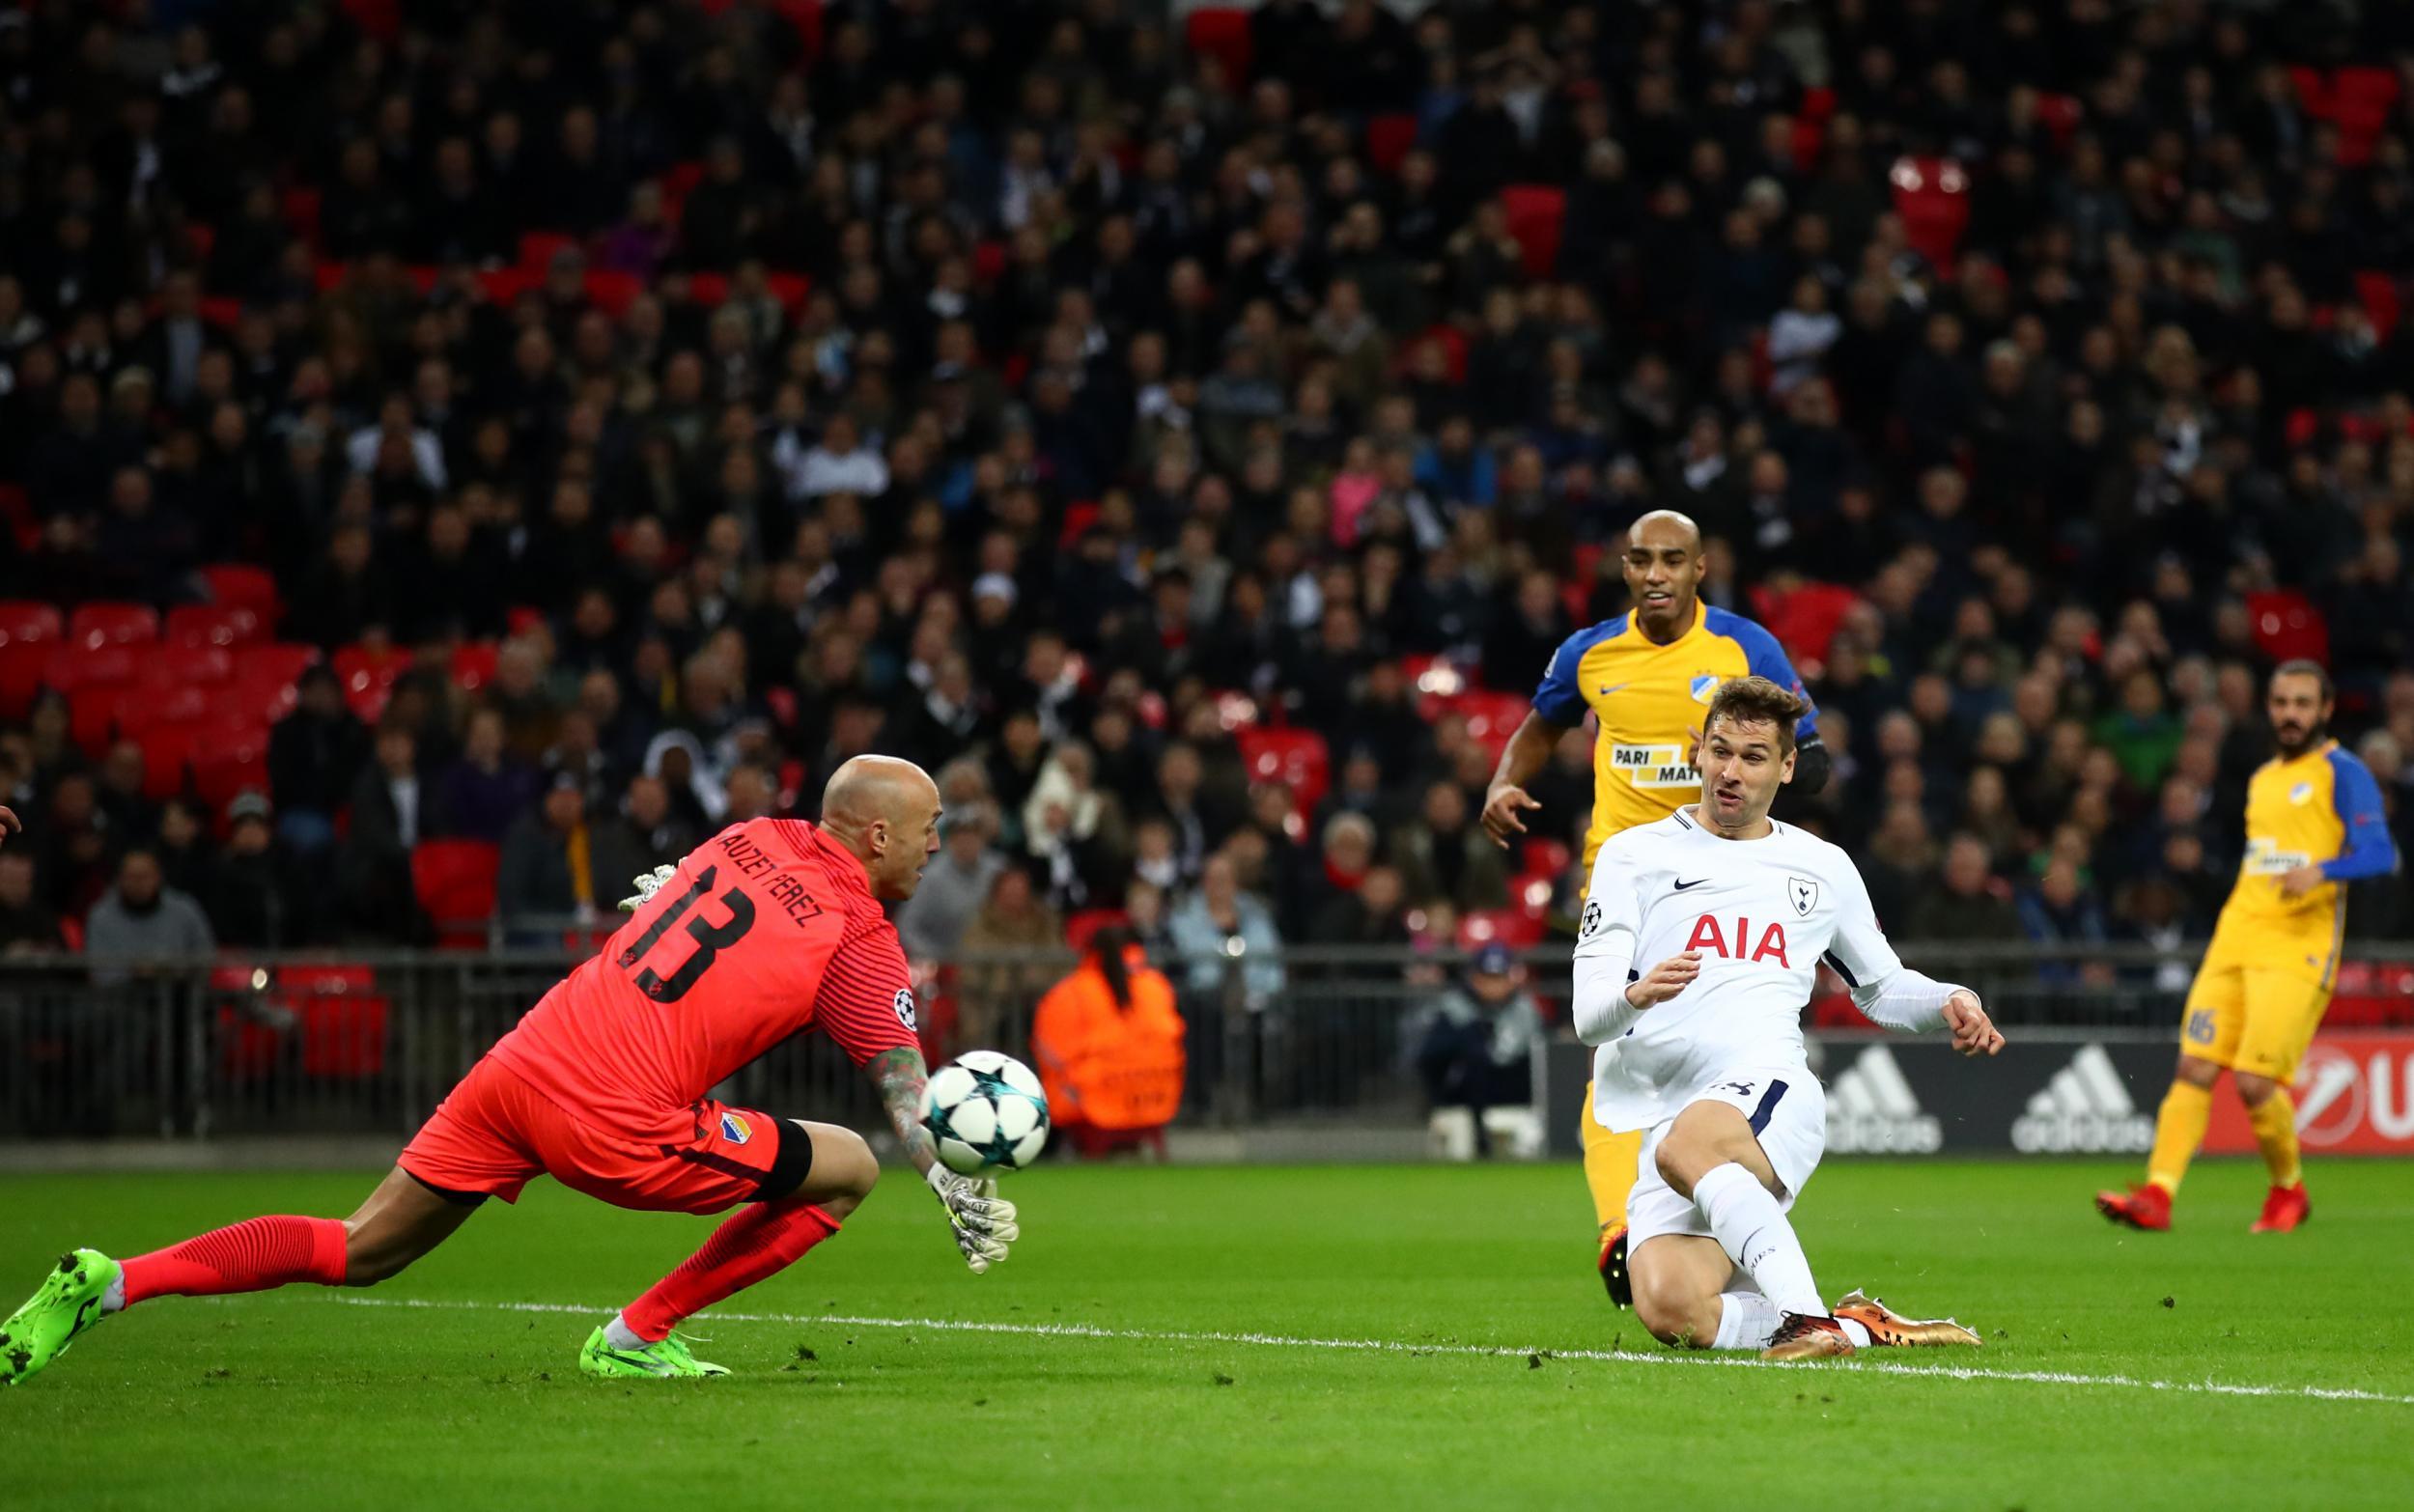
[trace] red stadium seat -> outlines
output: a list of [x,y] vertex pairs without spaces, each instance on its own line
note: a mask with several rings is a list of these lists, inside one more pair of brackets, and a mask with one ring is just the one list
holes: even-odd
[[554,256],[560,251],[577,249],[577,238],[565,234],[531,230],[520,237],[518,248],[518,266],[531,272],[542,273],[547,270]]
[[1968,172],[1953,158],[1907,156],[1896,159],[1890,173],[1894,203],[1904,223],[1905,234],[1912,246],[1941,271],[1951,267],[1970,214]]
[[157,641],[160,630],[159,614],[148,604],[113,602],[90,602],[75,607],[69,623],[69,638],[81,646],[98,647]]
[[1752,590],[1756,615],[1783,646],[1798,672],[1808,679],[1818,676],[1839,627],[1860,598],[1854,590],[1835,584],[1809,582],[1781,595],[1758,588]]
[[1389,114],[1370,117],[1365,127],[1365,147],[1370,163],[1380,172],[1394,173],[1415,145],[1418,124],[1416,116],[1409,114]]
[[164,627],[164,637],[172,646],[231,648],[257,640],[265,634],[258,610],[243,604],[222,605],[179,605],[169,610]]
[[411,862],[415,893],[423,910],[437,927],[441,948],[481,948],[487,941],[486,924],[495,912],[499,847],[488,842],[461,839],[423,841],[412,853]]
[[394,650],[372,651],[356,645],[340,648],[332,658],[332,668],[343,688],[345,698],[355,716],[372,723],[380,717],[395,682],[409,665],[407,656]]
[[46,675],[54,648],[48,642],[21,642],[0,646],[0,719],[19,720],[29,713]]
[[266,793],[269,787],[267,766],[270,731],[264,727],[220,724],[196,727],[190,765],[195,790],[215,814],[222,815],[226,805],[246,789]]
[[522,295],[541,289],[544,281],[544,273],[518,266],[482,269],[475,274],[480,291],[489,302],[499,307],[508,307],[516,303]]
[[1083,534],[1099,521],[1102,512],[1101,504],[1093,500],[1075,500],[1067,504],[1057,542],[1058,549],[1070,552]]
[[131,688],[119,690],[118,728],[130,738],[140,738],[145,731],[162,725],[202,723],[215,718],[217,687],[200,684],[145,681]]
[[2414,967],[2402,963],[2345,962],[2338,968],[2335,992],[2323,1021],[2331,1028],[2400,1028],[2414,1026]]
[[68,694],[70,737],[78,748],[95,761],[101,757],[117,735],[123,703],[133,690],[124,684],[92,684],[77,688]]
[[305,1076],[349,1079],[375,1078],[384,1070],[389,1001],[376,991],[374,970],[363,964],[314,963],[280,966],[276,972],[276,986],[300,1022],[301,1068]]
[[2327,625],[2323,614],[2303,594],[2287,590],[2249,593],[2245,598],[2250,627],[2259,648],[2274,661],[2306,658],[2327,666],[2329,646]]
[[819,59],[823,38],[823,0],[772,0],[771,9],[787,20],[797,35],[800,52],[800,63],[808,68]]
[[452,656],[451,674],[453,683],[464,691],[476,693],[493,681],[500,649],[493,642],[474,642],[458,647]]
[[1236,90],[1248,81],[1250,71],[1252,44],[1249,29],[1249,11],[1239,8],[1204,8],[1191,12],[1185,23],[1186,43],[1191,51],[1215,56],[1222,65],[1228,86]]
[[45,648],[47,654],[42,680],[54,690],[70,695],[83,687],[128,685],[135,681],[139,658],[134,649],[120,645],[89,647],[70,641]]
[[697,160],[687,160],[673,163],[660,179],[662,203],[667,217],[676,225],[683,212],[685,201],[705,177],[705,164]]
[[136,671],[135,683],[150,689],[182,686],[211,688],[223,686],[233,678],[234,660],[230,651],[215,645],[162,645],[142,650]]
[[1541,943],[1545,933],[1543,922],[1519,909],[1508,909],[1471,911],[1458,922],[1458,944],[1462,950],[1474,950],[1489,943],[1500,943],[1513,950],[1529,949]]
[[392,42],[400,36],[402,22],[402,0],[342,0],[341,9],[353,24],[364,34],[384,42]]
[[2385,342],[2397,331],[2401,310],[2401,297],[2395,274],[2385,270],[2362,270],[2353,275],[2359,301],[2364,308],[2377,337]]
[[42,532],[41,521],[35,517],[24,488],[12,484],[0,484],[0,545],[14,544],[16,549],[30,555],[38,549]]
[[1409,656],[1401,659],[1403,673],[1415,690],[1420,715],[1429,720],[1437,716],[1446,701],[1475,686],[1470,673],[1446,658],[1439,656]]
[[264,630],[272,630],[281,616],[282,605],[273,576],[266,569],[247,563],[220,563],[200,568],[198,574],[209,591],[211,603],[219,606],[241,605],[255,610]]
[[644,283],[636,274],[613,270],[594,269],[586,273],[585,292],[590,302],[606,316],[618,320],[644,291]]
[[191,756],[204,727],[191,723],[159,722],[142,730],[139,737],[145,759],[144,796],[154,801],[163,801],[183,794]]
[[2340,135],[2339,160],[2344,167],[2359,168],[2371,163],[2379,138],[2386,130],[2399,102],[2400,87],[2397,71],[2392,68],[2365,65],[2339,68],[2332,79],[2335,119]]
[[1525,271],[1531,277],[1545,280],[1553,275],[1561,239],[1566,200],[1565,190],[1554,185],[1511,185],[1502,189],[1501,198],[1511,235],[1521,243]]
[[271,642],[245,644],[235,650],[236,679],[242,682],[280,680],[290,684],[297,681],[302,672],[320,658],[316,647],[295,643]]
[[1575,852],[1566,842],[1547,837],[1530,835],[1523,844],[1521,873],[1524,877],[1556,880],[1564,874],[1575,858]]
[[234,676],[217,694],[220,708],[229,715],[252,724],[272,725],[290,714],[298,703],[297,681],[301,671],[317,659],[315,649],[304,646],[270,644],[236,648]]
[[1474,690],[1445,701],[1445,709],[1466,718],[1469,736],[1486,747],[1497,761],[1501,752],[1531,709],[1530,697],[1523,693]]
[[307,185],[294,185],[281,192],[280,210],[290,229],[299,238],[315,249],[320,244],[320,217],[323,198],[320,189]]
[[64,635],[64,624],[59,610],[49,603],[30,601],[0,601],[0,646],[56,641]]
[[797,272],[771,272],[766,275],[765,286],[792,319],[800,314],[810,294],[811,280],[807,275]]
[[2319,120],[2329,120],[2335,112],[2335,102],[2328,78],[2320,70],[2309,65],[2290,65],[2288,70],[2297,89],[2300,106],[2307,115]]
[[1252,725],[1235,729],[1234,736],[1250,782],[1281,781],[1292,787],[1295,804],[1302,813],[1311,812],[1330,787],[1330,756],[1324,737],[1310,730],[1273,729]]
[[2084,117],[2084,106],[2074,96],[2059,94],[2041,94],[2038,100],[2038,118],[2045,126],[2058,151],[2066,150],[2070,139]]

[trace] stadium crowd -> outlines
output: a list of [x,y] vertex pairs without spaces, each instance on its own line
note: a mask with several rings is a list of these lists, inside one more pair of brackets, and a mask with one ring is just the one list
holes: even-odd
[[[1881,914],[1901,937],[2076,942],[2203,935],[2233,869],[2244,777],[2267,751],[2259,671],[2312,649],[2339,678],[2343,728],[2412,817],[2414,338],[2397,313],[2414,250],[2414,7],[2081,0],[1437,4],[1410,20],[1367,0],[1170,18],[1143,0],[265,5],[247,0],[37,0],[0,20],[0,597],[58,604],[206,602],[214,563],[267,569],[259,636],[322,654],[290,673],[254,783],[209,792],[146,735],[150,694],[89,714],[17,614],[18,680],[0,679],[0,790],[31,830],[0,858],[0,951],[193,933],[187,896],[223,944],[431,939],[411,855],[445,839],[494,844],[503,920],[607,914],[626,882],[728,821],[804,804],[847,755],[888,750],[941,773],[948,836],[901,928],[917,957],[1059,940],[1073,914],[1117,909],[1146,943],[1249,946],[1251,994],[1279,989],[1277,942],[1403,944],[1480,914],[1539,915],[1590,803],[1581,732],[1537,785],[1543,832],[1505,855],[1474,825],[1498,746],[1560,639],[1621,609],[1620,531],[1646,508],[1680,508],[1710,536],[1704,597],[1777,627],[1818,700],[1838,779],[1782,813],[1865,850]],[[2379,935],[2414,924],[2387,882],[2353,926]]]

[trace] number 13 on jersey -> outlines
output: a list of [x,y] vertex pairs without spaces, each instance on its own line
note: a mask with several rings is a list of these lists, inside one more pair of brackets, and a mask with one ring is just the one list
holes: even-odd
[[[633,980],[641,992],[657,1002],[673,1003],[685,996],[710,968],[719,953],[743,940],[757,919],[755,901],[741,887],[733,885],[714,901],[729,915],[719,924],[701,914],[688,920],[686,934],[693,943],[693,950],[665,978],[651,964],[637,970]],[[664,935],[704,898],[717,881],[718,866],[705,866],[688,887],[670,899],[639,937],[620,954],[617,964],[626,970],[653,953]]]

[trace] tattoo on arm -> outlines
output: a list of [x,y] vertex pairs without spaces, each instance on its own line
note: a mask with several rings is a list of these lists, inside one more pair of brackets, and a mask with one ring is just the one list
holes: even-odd
[[917,1170],[925,1173],[936,1161],[935,1143],[920,1120],[920,1105],[929,1073],[918,1049],[901,1047],[883,1052],[864,1065],[864,1072],[878,1093],[897,1136]]

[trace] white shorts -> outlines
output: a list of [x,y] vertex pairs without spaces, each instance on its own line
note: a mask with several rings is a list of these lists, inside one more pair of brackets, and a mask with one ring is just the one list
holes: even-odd
[[[1814,1171],[1825,1150],[1825,1094],[1816,1077],[1797,1066],[1774,1070],[1738,1073],[1698,1093],[1690,1102],[1721,1102],[1743,1112],[1783,1189],[1778,1200],[1787,1210]],[[1664,1235],[1713,1236],[1692,1200],[1674,1191],[1660,1173],[1655,1160],[1660,1143],[1675,1120],[1673,1115],[1649,1129],[1640,1149],[1638,1178],[1628,1201],[1629,1256],[1647,1240]]]

